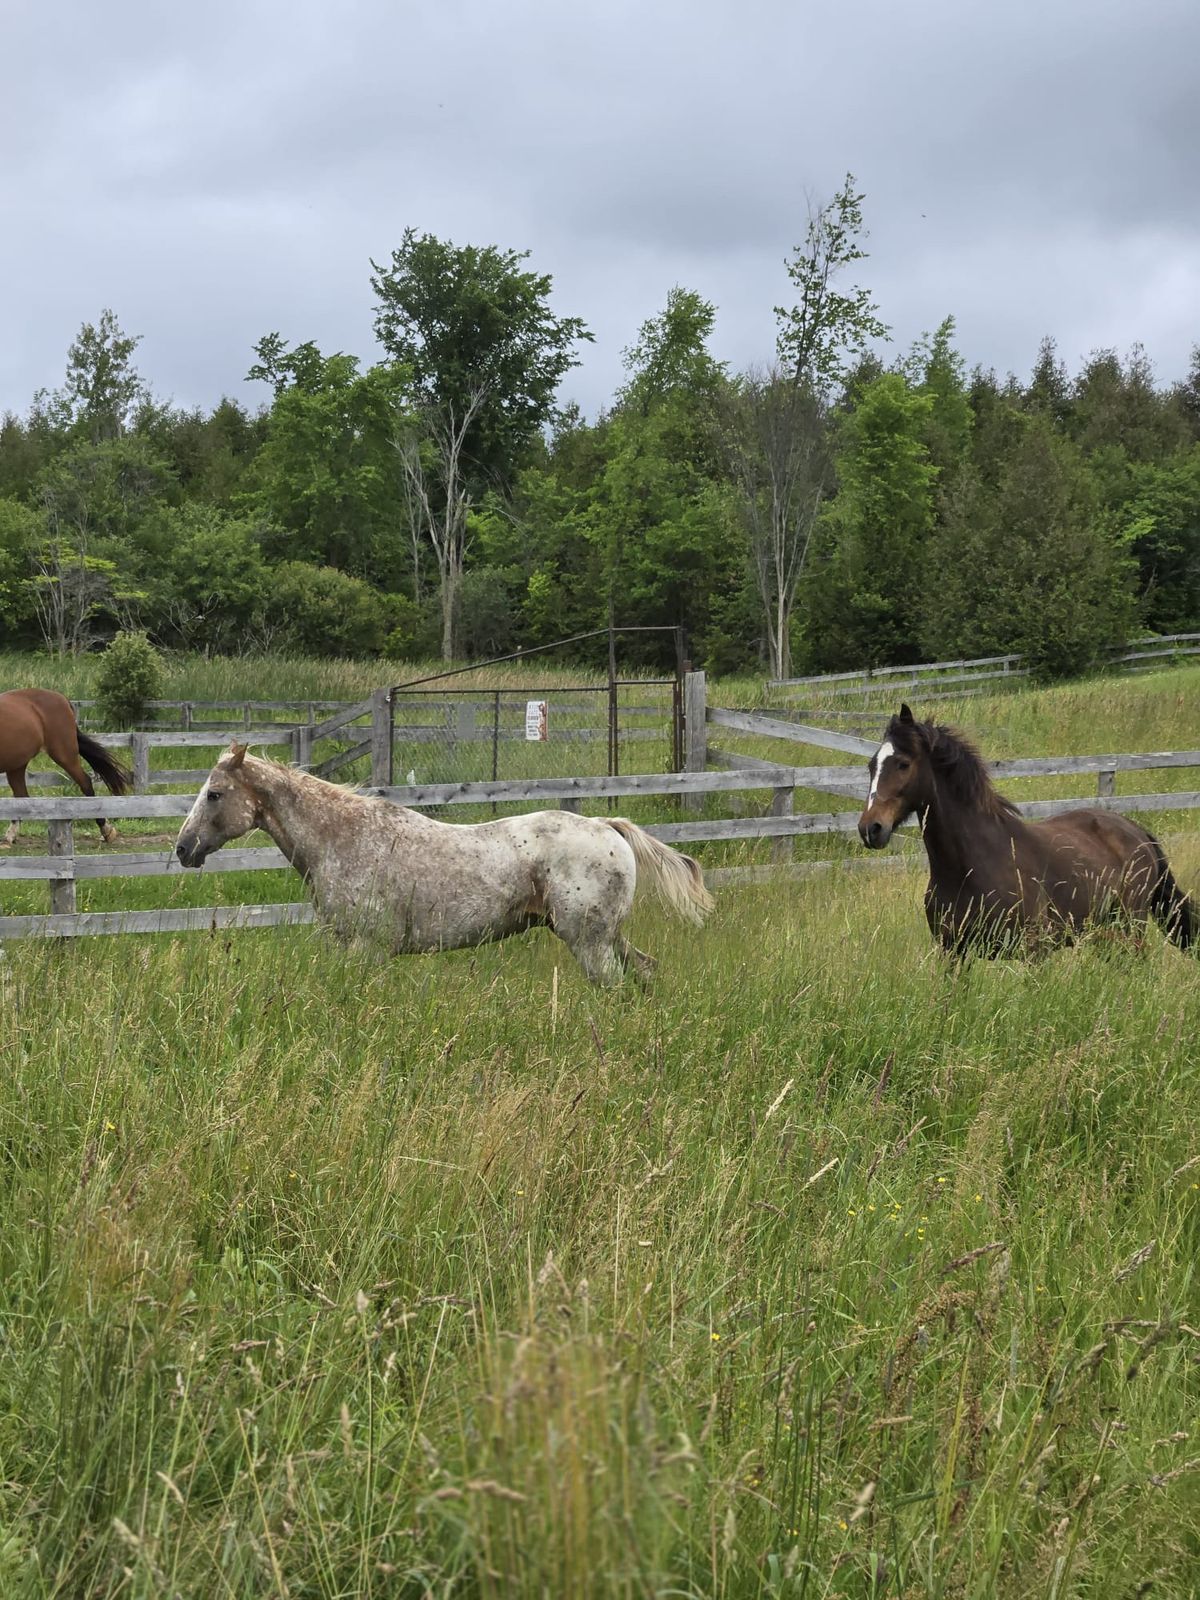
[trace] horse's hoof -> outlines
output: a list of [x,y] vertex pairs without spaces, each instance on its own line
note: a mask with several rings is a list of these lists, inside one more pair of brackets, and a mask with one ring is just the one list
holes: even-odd
[[105,843],[113,843],[117,841],[119,837],[117,830],[110,825],[102,830],[102,838]]

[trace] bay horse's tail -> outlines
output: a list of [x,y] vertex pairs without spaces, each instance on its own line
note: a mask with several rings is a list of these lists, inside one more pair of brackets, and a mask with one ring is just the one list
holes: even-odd
[[89,764],[95,773],[114,795],[126,794],[132,787],[133,780],[132,773],[118,762],[98,741],[81,731],[76,734],[79,753]]
[[1160,843],[1153,835],[1149,835],[1157,857],[1160,870],[1159,877],[1150,901],[1150,909],[1170,939],[1183,949],[1189,948],[1195,941],[1197,932],[1196,919],[1190,899],[1179,886],[1171,871]]
[[644,872],[667,907],[678,915],[698,926],[702,925],[705,915],[714,908],[715,902],[705,886],[702,868],[694,858],[665,845],[637,825],[623,818],[600,818],[625,839],[633,852],[639,876]]

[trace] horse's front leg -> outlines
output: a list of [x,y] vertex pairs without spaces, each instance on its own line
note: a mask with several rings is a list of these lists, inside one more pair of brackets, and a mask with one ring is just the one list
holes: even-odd
[[652,978],[657,966],[655,958],[637,948],[622,936],[618,936],[617,952],[622,968],[626,971],[632,971],[635,978],[644,986]]
[[[6,772],[6,777],[15,799],[28,798],[28,790],[26,780],[26,769],[23,767]],[[10,847],[18,836],[20,822],[18,818],[14,818],[6,831],[2,842],[4,847]]]

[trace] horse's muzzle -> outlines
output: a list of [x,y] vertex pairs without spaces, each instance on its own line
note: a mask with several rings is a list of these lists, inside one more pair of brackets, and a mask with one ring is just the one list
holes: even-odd
[[891,825],[876,818],[868,822],[864,816],[859,822],[858,829],[861,840],[866,847],[872,849],[884,849],[890,841],[892,830]]
[[185,867],[200,867],[203,863],[206,853],[199,844],[179,839],[175,848],[175,853],[181,865]]

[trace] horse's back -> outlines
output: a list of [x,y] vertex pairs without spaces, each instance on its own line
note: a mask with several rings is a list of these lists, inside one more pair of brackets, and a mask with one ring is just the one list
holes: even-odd
[[1145,855],[1156,858],[1155,846],[1151,835],[1138,823],[1118,812],[1083,806],[1031,825],[1039,837],[1058,850],[1071,850],[1085,868],[1123,873],[1133,859]]
[[56,730],[74,727],[74,714],[69,701],[63,696],[53,691],[32,688],[0,692],[0,771],[22,770],[53,736]]
[[74,711],[68,698],[57,691],[35,688],[23,688],[0,693],[0,718],[7,719],[34,714],[44,719],[66,718],[74,722]]

